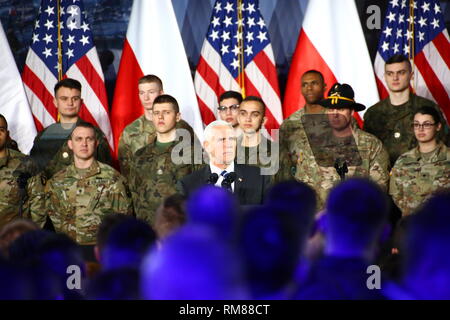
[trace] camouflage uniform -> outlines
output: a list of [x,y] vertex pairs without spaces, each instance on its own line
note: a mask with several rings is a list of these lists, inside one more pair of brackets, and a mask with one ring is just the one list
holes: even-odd
[[[45,134],[57,126],[61,126],[60,122],[51,125],[41,132],[36,136],[32,150],[30,152],[30,157],[34,160],[38,167],[40,172],[42,172],[46,179],[50,179],[53,175],[72,163],[73,163],[73,152],[69,149],[67,141],[72,131],[66,131],[67,136],[61,137],[62,136],[49,137],[46,139],[43,138]],[[99,142],[95,155],[96,159],[101,162],[111,165],[112,161],[108,143],[104,134],[99,128],[95,127],[96,137]],[[72,127],[75,128],[76,124],[85,122],[79,118],[78,119],[77,123]]]
[[441,142],[436,149],[425,157],[420,152],[418,147],[415,148],[405,153],[399,157],[391,171],[390,188],[389,192],[397,206],[401,209],[403,216],[411,214],[417,208],[434,192],[440,189],[446,188],[450,188],[450,149]]
[[0,158],[0,229],[15,218],[19,216],[19,209],[21,197],[19,188],[18,179],[20,174],[26,172],[28,168],[22,168],[24,161],[27,157],[23,154],[17,151],[10,149],[6,149],[7,154],[5,158]]
[[[293,178],[306,183],[316,190],[318,198],[318,209],[323,208],[327,196],[330,189],[341,180],[334,166],[324,167],[317,164],[313,151],[310,146],[308,138],[301,120],[294,113],[294,117],[284,121],[280,133],[280,169],[276,177],[276,181],[288,180]],[[388,171],[389,161],[388,155],[381,142],[374,136],[363,131],[352,125],[354,141],[356,142],[357,151],[362,161],[361,165],[348,167],[347,177],[358,176],[369,177],[386,190],[389,177]],[[319,122],[315,131],[320,132],[322,127]],[[324,154],[328,151],[324,149]]]
[[[103,217],[107,214],[113,213],[132,214],[132,204],[125,180],[114,168],[95,160],[92,165],[82,173],[72,164],[55,174],[45,185],[45,200],[46,210],[57,232],[64,232],[81,245],[91,245],[96,243],[96,235],[98,227]],[[34,221],[43,227],[45,221],[45,211],[36,211],[32,210],[31,214]],[[35,179],[30,183],[36,183]]]
[[156,210],[164,198],[177,192],[176,184],[178,180],[194,171],[196,167],[193,162],[192,156],[190,154],[190,164],[175,164],[171,158],[172,151],[177,144],[177,139],[164,149],[157,147],[155,135],[152,142],[137,151],[134,156],[133,162],[130,168],[130,187],[136,216],[152,225],[155,220],[155,214]]
[[[119,161],[121,174],[128,179],[130,174],[130,167],[133,162],[133,156],[138,150],[151,143],[156,138],[156,130],[152,121],[147,120],[143,114],[142,116],[135,120],[124,129],[119,140],[118,151],[118,159]],[[195,136],[192,128],[185,120],[180,120],[176,125],[176,129],[185,129]]]
[[444,125],[442,130],[438,133],[438,138],[449,146],[450,140],[450,134],[449,129],[439,108],[435,103],[429,100],[411,93],[408,102],[402,105],[393,106],[388,97],[368,109],[364,115],[364,130],[374,135],[382,141],[389,154],[392,167],[399,156],[417,146],[417,141],[411,127],[416,111],[423,106],[430,106],[436,108],[439,112]]

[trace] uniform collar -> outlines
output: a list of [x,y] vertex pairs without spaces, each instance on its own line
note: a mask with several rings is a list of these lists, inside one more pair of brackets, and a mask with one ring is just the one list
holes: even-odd
[[10,156],[10,153],[8,148],[6,148],[6,156],[4,158],[0,158],[0,168],[6,166],[7,166]]
[[[437,146],[431,153],[429,160],[431,162],[441,161],[446,159],[446,146],[440,141]],[[416,161],[420,161],[422,158],[422,154],[419,149],[419,146],[418,146],[414,148],[414,157]]]
[[155,132],[155,128],[153,122],[149,120],[145,117],[145,115],[140,116],[141,122],[143,132],[148,132],[153,133]]
[[69,175],[73,176],[79,179],[86,178],[99,174],[101,171],[101,169],[97,161],[96,162],[95,158],[92,164],[88,169],[87,167],[86,173],[84,176],[80,176],[74,163],[73,163],[68,167],[68,171]]

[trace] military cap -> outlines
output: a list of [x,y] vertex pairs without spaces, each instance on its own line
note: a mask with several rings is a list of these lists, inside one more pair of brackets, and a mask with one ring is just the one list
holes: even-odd
[[319,106],[320,105],[326,108],[333,109],[338,109],[347,108],[352,109],[356,111],[363,111],[366,107],[360,103],[356,103],[354,99],[354,91],[350,85],[346,84],[335,83],[328,92],[328,96],[324,99],[319,102]]

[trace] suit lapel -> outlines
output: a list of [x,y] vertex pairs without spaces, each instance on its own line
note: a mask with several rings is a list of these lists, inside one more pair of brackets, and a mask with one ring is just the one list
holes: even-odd
[[246,182],[244,178],[243,171],[240,165],[239,164],[235,164],[235,172],[237,177],[236,177],[234,189],[234,193],[239,199],[240,200],[245,199],[245,184]]

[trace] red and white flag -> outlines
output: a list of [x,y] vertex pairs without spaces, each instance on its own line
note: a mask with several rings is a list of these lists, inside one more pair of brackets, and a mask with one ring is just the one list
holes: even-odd
[[191,73],[175,14],[170,0],[134,0],[118,73],[115,90],[113,105],[110,116],[114,134],[115,146],[117,146],[121,133],[127,125],[143,114],[143,109],[138,96],[138,79],[147,74],[155,74],[162,80],[165,93],[171,95],[177,99],[180,107],[181,117],[191,125],[198,137],[202,140],[203,134],[203,126],[197,102]]
[[[284,117],[287,117],[304,106],[305,101],[301,93],[301,77],[304,72],[313,69],[321,72],[329,89],[335,82],[346,83],[351,85],[355,93],[355,101],[364,104],[367,108],[379,101],[378,93],[373,69],[360,21],[354,0],[310,0],[307,8],[290,69],[283,104]],[[358,121],[362,120],[363,112],[360,112]]]
[[258,0],[217,0],[214,6],[208,31],[202,49],[195,76],[195,87],[204,124],[207,124],[216,119],[218,103],[218,98],[224,91],[231,90],[242,92],[244,97],[252,95],[261,97],[267,106],[266,115],[268,119],[265,129],[277,129],[283,120],[275,61],[267,27],[259,11]]
[[[391,1],[388,6],[375,62],[375,68],[379,90],[382,100],[388,96],[387,87],[384,78],[384,69],[385,61],[395,54],[402,54],[410,58],[415,74],[412,86],[418,95],[423,96],[436,102],[441,108],[449,121],[450,119],[450,44],[449,35],[446,29],[441,7],[438,0],[417,0],[412,3],[408,1]],[[414,18],[409,18],[413,12]]]
[[23,86],[22,81],[1,23],[0,24],[0,102],[0,112],[6,119],[8,123],[8,128],[10,135],[17,143],[20,150],[24,153],[28,154],[32,147],[34,138],[37,134],[31,111]]
[[96,49],[93,43],[93,36],[86,15],[83,4],[81,0],[62,0],[58,1],[42,0],[38,16],[35,22],[31,45],[26,59],[26,63],[22,74],[22,78],[35,121],[36,126],[39,131],[57,121],[58,117],[57,110],[54,104],[54,87],[58,80],[66,77],[73,78],[81,82],[83,103],[80,113],[81,118],[99,127],[104,133],[111,147],[113,142],[108,113],[108,104],[103,73]]

